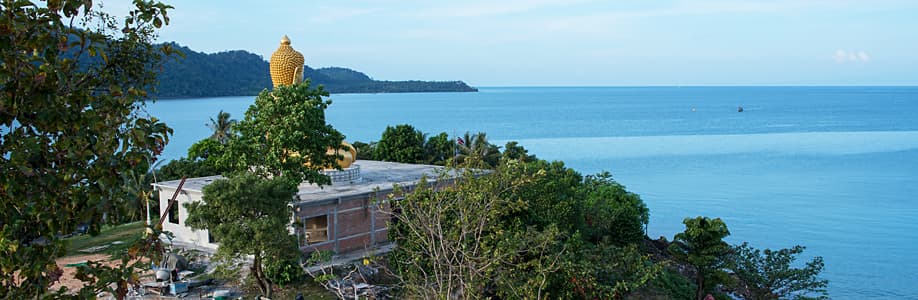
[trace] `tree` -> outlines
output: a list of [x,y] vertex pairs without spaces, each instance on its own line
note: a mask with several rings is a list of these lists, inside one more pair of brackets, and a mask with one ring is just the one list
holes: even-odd
[[584,205],[584,232],[595,242],[606,241],[618,246],[641,243],[645,237],[644,229],[649,221],[649,210],[639,196],[629,192],[622,186],[613,180],[610,173],[605,172],[594,176],[587,176],[584,181],[584,188],[587,194]]
[[229,159],[225,156],[226,150],[226,146],[215,140],[206,138],[192,145],[188,150],[187,157],[183,157],[179,159],[173,160],[161,166],[157,171],[158,179],[162,181],[176,180],[186,176],[190,178],[219,175],[232,170],[227,168],[224,159]]
[[220,160],[220,169],[244,172],[255,172],[263,177],[282,176],[286,178],[294,185],[305,181],[321,184],[330,184],[330,179],[319,171],[330,166],[335,166],[338,155],[326,153],[329,148],[339,147],[344,138],[342,134],[326,123],[324,111],[332,101],[324,99],[329,94],[320,86],[315,89],[310,89],[310,82],[307,80],[300,84],[280,86],[271,91],[262,91],[247,111],[244,119],[231,128],[238,133],[227,142],[226,151]]
[[215,238],[220,240],[219,255],[236,257],[242,255],[252,255],[254,259],[250,270],[263,294],[267,297],[271,297],[272,283],[265,274],[265,262],[280,261],[298,253],[295,237],[291,235],[287,229],[290,219],[288,204],[296,193],[296,186],[281,178],[265,179],[251,173],[240,173],[231,175],[226,180],[217,180],[204,187],[202,201],[184,204],[189,212],[186,224],[193,229],[207,229]]
[[331,102],[322,98],[329,95],[321,87],[310,89],[308,80],[300,84],[282,85],[271,91],[264,90],[246,112],[245,119],[232,126],[235,134],[230,135],[225,147],[210,141],[199,142],[189,150],[189,156],[195,159],[203,157],[204,162],[215,160],[214,166],[219,170],[237,172],[228,174],[228,180],[218,180],[203,188],[203,202],[186,204],[189,213],[187,224],[192,228],[209,230],[221,243],[218,252],[221,256],[250,255],[254,257],[251,272],[263,294],[270,297],[273,279],[281,283],[292,279],[288,262],[294,259],[291,255],[299,253],[295,238],[287,230],[290,220],[289,202],[293,200],[298,185],[304,181],[320,184],[330,184],[330,179],[318,171],[334,165],[339,156],[328,153],[328,149],[341,146],[343,135],[325,122],[324,110]]
[[236,120],[231,118],[230,114],[221,110],[218,114],[216,121],[214,118],[210,118],[210,123],[206,125],[214,131],[210,138],[219,142],[224,145],[229,139],[231,135],[231,128],[236,122]]
[[448,134],[442,131],[440,134],[430,137],[424,145],[425,151],[425,163],[439,165],[445,165],[449,160],[453,158],[457,149],[455,142],[449,138]]
[[606,243],[593,244],[578,238],[569,240],[568,245],[572,254],[563,257],[563,264],[557,273],[560,277],[552,288],[557,293],[556,298],[565,299],[623,299],[630,293],[644,285],[663,272],[663,264],[653,264],[648,255],[641,253],[639,244],[632,244],[622,247]]
[[425,140],[425,136],[422,132],[407,124],[402,124],[394,127],[388,125],[376,146],[376,158],[383,161],[387,161],[407,163],[420,163],[424,162],[425,150],[424,144]]
[[521,146],[515,141],[510,141],[505,144],[503,154],[502,152],[502,157],[524,161],[533,161],[537,160],[537,156],[528,154],[528,150]]
[[[152,89],[161,58],[171,53],[171,48],[152,45],[156,30],[168,21],[167,12],[171,6],[151,1],[137,1],[129,16],[120,21],[92,6],[92,1],[76,0],[49,1],[43,4],[7,0],[0,3],[0,132],[0,268],[0,298],[15,299],[63,296],[65,288],[48,295],[49,286],[62,276],[54,260],[65,253],[65,244],[59,234],[73,232],[78,224],[89,224],[91,234],[97,234],[108,208],[119,207],[125,199],[128,177],[120,175],[155,160],[167,142],[171,129],[157,119],[137,113]],[[93,263],[82,269],[83,278],[92,280],[78,294],[89,297],[105,290],[123,298],[134,265],[125,260],[118,268],[105,268]],[[148,252],[133,248],[129,261]]]
[[395,222],[390,225],[390,238],[399,245],[390,257],[390,264],[400,277],[407,298],[479,298],[524,299],[562,298],[621,298],[659,273],[661,268],[639,252],[639,244],[633,243],[621,247],[608,243],[594,243],[579,233],[583,221],[582,207],[584,201],[580,175],[557,162],[550,163],[542,161],[528,162],[506,159],[486,174],[471,168],[446,171],[437,183],[422,183],[411,193],[391,204]]
[[155,171],[156,165],[144,169],[135,168],[128,172],[122,174],[127,182],[125,188],[127,204],[125,207],[125,212],[126,218],[121,219],[121,223],[139,220],[144,217],[148,220],[147,225],[153,220],[149,212],[158,212],[158,201],[151,201],[155,192],[151,184],[156,180]]
[[473,161],[482,162],[487,165],[475,167],[493,167],[497,166],[501,155],[499,147],[489,143],[487,138],[486,133],[480,132],[476,134],[471,134],[467,131],[462,138],[464,143],[459,145],[460,154],[457,158],[459,163],[464,163],[468,160]]
[[358,160],[362,159],[371,160],[376,160],[376,147],[377,143],[375,142],[365,143],[360,141],[356,141],[351,145],[354,146],[358,153],[357,158]]
[[539,160],[531,162],[519,162],[521,175],[532,178],[525,188],[514,190],[512,196],[524,200],[528,208],[512,216],[516,222],[542,228],[553,224],[566,233],[572,234],[584,227],[583,208],[583,179],[582,175],[558,161],[552,162]]
[[401,280],[407,298],[451,298],[466,299],[499,295],[503,298],[538,298],[545,294],[549,275],[558,268],[556,246],[562,233],[555,226],[543,230],[520,225],[512,226],[504,223],[504,218],[526,208],[523,201],[509,196],[512,191],[525,185],[532,177],[522,175],[519,164],[513,164],[484,177],[473,169],[455,170],[460,175],[452,179],[444,174],[443,180],[452,180],[454,184],[449,186],[441,181],[429,184],[423,181],[404,199],[392,203],[395,221],[390,227],[390,236],[399,246],[389,258]]
[[710,292],[719,284],[729,282],[729,276],[724,270],[728,264],[727,256],[730,251],[730,246],[722,239],[730,234],[725,223],[719,218],[712,219],[700,216],[695,218],[686,218],[683,222],[686,227],[684,232],[676,234],[673,241],[668,250],[677,261],[688,264],[694,267],[696,271],[695,281],[697,286],[696,291],[696,299],[700,300],[704,298],[705,294]]
[[751,247],[746,243],[734,247],[732,269],[739,280],[738,285],[738,291],[743,298],[760,300],[771,299],[784,299],[788,298],[799,299],[823,299],[827,298],[826,288],[828,284],[827,280],[818,278],[819,273],[823,270],[824,264],[822,257],[815,257],[801,268],[794,268],[790,266],[806,248],[798,245],[788,249],[773,250],[767,249],[763,251]]

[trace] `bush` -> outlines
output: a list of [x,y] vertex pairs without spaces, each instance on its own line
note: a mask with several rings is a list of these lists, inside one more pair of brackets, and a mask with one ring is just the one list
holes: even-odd
[[265,267],[265,274],[270,281],[281,286],[301,281],[304,275],[304,272],[302,267],[296,259],[285,259],[283,260],[278,260],[267,263]]

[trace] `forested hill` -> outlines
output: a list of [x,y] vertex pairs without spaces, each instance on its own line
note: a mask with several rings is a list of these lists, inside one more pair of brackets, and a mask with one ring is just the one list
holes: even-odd
[[[184,98],[255,95],[264,89],[271,87],[268,62],[258,55],[240,50],[206,54],[178,45],[172,45],[185,54],[184,58],[176,56],[168,58],[158,78],[157,97],[162,98]],[[363,73],[346,68],[332,67],[314,69],[306,65],[304,72],[305,78],[311,78],[313,84],[322,84],[329,93],[391,93],[414,92],[473,92],[478,90],[460,81],[384,81],[374,80]]]

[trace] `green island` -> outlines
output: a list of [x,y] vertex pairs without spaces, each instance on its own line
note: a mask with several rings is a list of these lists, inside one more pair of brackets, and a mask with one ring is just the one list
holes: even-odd
[[[160,69],[180,49],[151,43],[151,36],[168,22],[169,5],[137,0],[129,18],[120,23],[83,1],[48,1],[45,8],[23,0],[2,5],[0,24],[3,63],[0,69],[0,156],[2,164],[0,184],[0,299],[46,299],[143,298],[148,287],[186,288],[192,282],[236,292],[234,298],[351,298],[360,291],[361,298],[456,299],[795,299],[827,298],[827,281],[819,277],[824,265],[821,257],[798,263],[803,246],[776,250],[754,248],[746,243],[732,246],[723,240],[731,234],[722,218],[686,216],[684,230],[670,238],[648,238],[645,229],[651,215],[643,200],[606,172],[585,176],[559,162],[541,160],[513,141],[501,146],[489,143],[485,132],[452,137],[445,133],[428,135],[408,124],[386,127],[378,141],[344,143],[344,135],[324,120],[330,89],[303,79],[302,58],[285,37],[269,67],[274,89],[262,88],[241,121],[221,111],[210,123],[214,134],[190,147],[187,157],[158,166],[156,159],[174,131],[154,117],[135,114],[136,106],[149,98]],[[329,234],[327,214],[291,222],[305,197],[297,191],[317,187],[332,189],[346,184],[331,177],[349,174],[362,159],[384,166],[438,170],[409,185],[393,185],[384,197],[358,199],[358,206],[346,208],[387,227],[388,252],[374,246],[353,256],[318,248]],[[172,239],[208,231],[207,244],[220,243],[214,251],[185,250],[199,276],[179,280],[176,266],[151,269],[174,260]],[[198,177],[202,201],[177,202],[160,193],[165,181]],[[63,21],[82,13],[101,27],[96,30],[80,30]],[[103,58],[81,66],[78,56],[61,55],[73,49]],[[326,78],[365,78],[345,69],[326,69]],[[222,289],[199,290],[213,299],[227,297]],[[168,232],[163,228],[178,228],[179,223],[198,232]],[[83,251],[106,257],[77,261]],[[387,213],[390,219],[377,222],[376,213]],[[162,219],[149,214],[166,210]],[[61,285],[65,279],[77,285]]]
[[[187,47],[172,43],[171,48],[182,53],[166,59],[162,66],[162,71],[158,76],[158,83],[155,94],[160,98],[190,98],[236,96],[252,96],[271,86],[270,78],[263,75],[269,72],[269,64],[261,56],[242,50],[228,51],[208,54],[195,51]],[[375,80],[363,73],[351,69],[339,67],[329,67],[314,69],[307,65],[303,68],[305,77],[310,78],[315,85],[323,85],[329,93],[407,93],[430,92],[475,92],[478,90],[461,81],[391,81]]]

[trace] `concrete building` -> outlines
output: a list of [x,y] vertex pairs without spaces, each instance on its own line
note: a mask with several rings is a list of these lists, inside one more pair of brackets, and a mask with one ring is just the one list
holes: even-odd
[[[387,241],[387,226],[391,217],[388,213],[388,198],[397,184],[405,192],[412,190],[424,176],[433,181],[444,171],[443,167],[436,166],[362,160],[341,171],[333,170],[324,171],[332,180],[332,185],[320,187],[313,184],[301,184],[295,198],[291,200],[291,230],[296,234],[301,250],[308,252],[316,250],[331,250],[337,253],[372,248]],[[163,222],[163,229],[174,234],[174,241],[204,248],[215,249],[219,246],[209,235],[207,230],[193,230],[184,224],[188,214],[183,203],[202,200],[202,189],[221,176],[188,178],[176,198],[177,203]],[[165,214],[168,202],[178,187],[180,180],[153,184],[159,192],[160,215]]]

